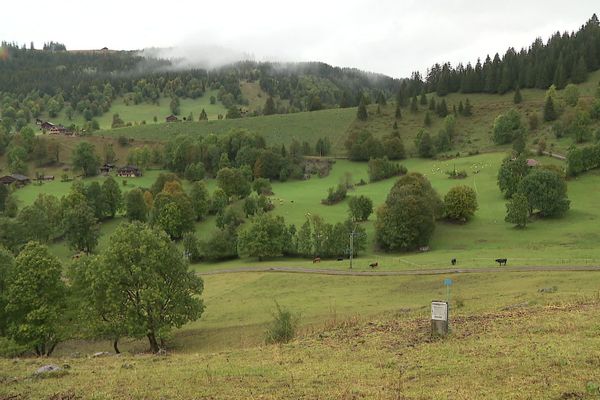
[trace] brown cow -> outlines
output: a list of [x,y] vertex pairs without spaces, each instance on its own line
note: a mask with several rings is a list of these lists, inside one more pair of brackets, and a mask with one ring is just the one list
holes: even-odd
[[313,264],[316,263],[320,263],[321,260],[320,257],[315,257],[313,260]]
[[373,269],[377,267],[378,267],[378,262],[375,262],[368,265]]

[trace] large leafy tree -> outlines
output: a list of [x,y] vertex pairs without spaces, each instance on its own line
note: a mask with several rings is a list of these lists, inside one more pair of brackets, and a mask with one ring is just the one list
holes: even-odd
[[184,233],[191,231],[194,229],[195,213],[190,199],[183,191],[178,182],[171,182],[166,184],[164,190],[154,198],[150,221],[153,226],[157,226],[164,230],[172,239],[178,239],[182,238]]
[[240,256],[244,256],[257,257],[259,261],[267,257],[273,257],[281,255],[285,246],[286,228],[283,218],[280,216],[273,216],[267,213],[264,213],[257,216],[253,219],[249,227],[241,232],[238,239],[238,252]]
[[199,297],[203,290],[203,281],[189,269],[188,265],[181,252],[164,232],[152,228],[139,222],[121,224],[110,238],[108,247],[94,263],[94,268],[89,268],[82,283],[93,282],[93,286],[83,293],[90,298],[100,302],[100,306],[94,304],[94,314],[97,319],[103,319],[102,315],[106,314],[110,320],[106,327],[114,335],[126,334],[136,338],[147,337],[152,352],[159,352],[160,343],[173,328],[177,328],[190,321],[197,320],[202,315],[204,308],[203,302]]
[[95,151],[95,147],[93,144],[86,142],[80,142],[75,148],[73,152],[72,159],[72,163],[74,168],[82,171],[83,175],[87,177],[92,176],[96,176],[98,173],[100,164],[100,160]]
[[125,203],[125,215],[129,221],[138,221],[145,222],[147,218],[148,210],[145,199],[144,198],[144,194],[140,188],[134,188],[125,194],[124,205]]
[[210,207],[210,196],[205,184],[202,182],[194,182],[191,189],[190,197],[195,214],[197,220],[201,220],[205,218],[209,211]]
[[519,193],[523,194],[527,199],[532,214],[537,209],[541,216],[561,216],[569,209],[570,205],[567,195],[567,186],[563,177],[557,172],[553,170],[542,168],[537,168],[525,177],[519,184]]
[[505,221],[511,223],[515,225],[519,228],[525,228],[528,222],[529,214],[529,204],[526,196],[520,193],[516,193],[506,204],[507,212],[505,219]]
[[7,333],[17,343],[32,348],[38,356],[49,356],[54,351],[56,345],[67,336],[65,318],[67,291],[66,287],[61,278],[62,267],[57,258],[50,254],[47,247],[35,242],[29,242],[20,253],[15,262],[14,269],[10,275],[6,291],[7,303],[5,308],[8,319]]
[[102,184],[102,191],[101,195],[104,206],[104,210],[106,217],[113,218],[123,205],[123,196],[120,188],[114,178],[109,176]]
[[7,295],[9,276],[13,271],[14,265],[14,256],[5,248],[0,245],[0,336],[5,336],[7,333],[7,322],[6,305],[9,299]]
[[497,181],[499,188],[506,198],[510,198],[518,189],[519,184],[524,177],[531,171],[527,163],[526,157],[522,155],[515,158],[507,157],[503,160],[498,172]]
[[250,182],[244,174],[241,169],[231,168],[226,167],[219,170],[217,174],[217,185],[229,196],[236,196],[243,198],[249,195],[251,191],[251,187]]
[[392,188],[383,206],[379,208],[375,225],[376,233],[376,241],[381,248],[388,251],[411,250],[428,244],[435,228],[435,219],[441,216],[443,205],[439,197],[429,182],[423,175],[416,173],[410,173],[398,179]]
[[521,116],[518,111],[512,109],[500,115],[495,119],[493,129],[493,139],[496,144],[504,144],[511,143],[514,139],[523,134],[524,127],[521,120]]
[[67,198],[63,199],[63,217],[62,224],[65,234],[66,239],[72,249],[89,253],[93,251],[97,244],[99,236],[99,230],[98,221],[94,214],[94,210],[88,205],[86,199],[80,192],[73,191]]

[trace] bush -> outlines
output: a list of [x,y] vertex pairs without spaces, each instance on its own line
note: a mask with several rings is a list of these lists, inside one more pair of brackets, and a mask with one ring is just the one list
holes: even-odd
[[349,212],[352,218],[357,221],[366,221],[373,212],[373,203],[371,199],[365,196],[360,196],[356,197],[354,196],[350,198],[349,203]]
[[369,178],[370,182],[374,182],[395,176],[407,174],[407,168],[397,163],[389,161],[387,157],[382,158],[374,158],[369,160],[368,165],[368,170]]
[[299,316],[294,314],[287,309],[283,308],[276,302],[276,310],[273,316],[274,319],[266,333],[266,343],[286,343],[292,340],[295,336],[299,320]]
[[514,139],[523,134],[523,127],[521,121],[521,115],[516,110],[512,109],[503,114],[501,114],[495,119],[493,129],[493,140],[495,144],[506,144],[511,143]]
[[327,198],[322,199],[321,203],[327,205],[331,205],[336,204],[342,201],[346,198],[347,194],[347,187],[343,184],[338,184],[337,188],[329,187],[328,192]]
[[123,147],[128,145],[129,143],[129,139],[124,136],[119,136],[118,139],[118,144]]
[[453,170],[446,171],[446,175],[451,179],[464,179],[468,176],[466,170],[457,170],[455,166],[453,169]]
[[448,192],[444,198],[444,205],[446,217],[454,221],[465,222],[469,220],[474,214],[478,207],[475,191],[470,187],[462,185],[454,187]]

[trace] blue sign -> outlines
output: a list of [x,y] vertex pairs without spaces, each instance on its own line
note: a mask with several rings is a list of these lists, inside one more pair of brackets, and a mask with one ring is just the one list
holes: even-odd
[[452,279],[448,278],[444,279],[444,282],[443,282],[445,286],[451,286],[453,283]]

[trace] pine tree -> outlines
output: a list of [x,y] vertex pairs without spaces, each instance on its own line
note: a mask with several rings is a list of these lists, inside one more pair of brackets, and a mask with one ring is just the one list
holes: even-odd
[[424,91],[421,93],[420,100],[420,105],[425,106],[428,104],[427,97]]
[[522,97],[519,86],[517,86],[513,97],[513,103],[516,104],[520,104],[522,101]]
[[414,96],[413,96],[410,107],[410,111],[414,113],[418,111],[418,103],[416,95]]
[[422,136],[419,143],[418,150],[419,156],[423,158],[430,158],[434,156],[435,155],[435,151],[431,137],[428,132],[425,132]]
[[199,121],[208,120],[207,114],[204,108],[203,108],[201,112],[199,117]]
[[357,113],[357,118],[362,121],[366,121],[368,118],[368,114],[364,100],[364,98],[361,98],[358,108]]
[[553,121],[557,119],[557,114],[554,106],[554,102],[551,96],[546,96],[545,106],[543,111],[544,121],[549,122],[549,121]]
[[442,100],[438,105],[436,110],[439,117],[443,118],[447,116],[448,114],[448,110],[447,105],[444,98]]
[[431,111],[435,111],[436,109],[436,102],[434,97],[432,96],[429,101],[429,110]]
[[397,121],[394,121],[393,128],[394,130],[398,130],[398,126]]
[[458,111],[460,115],[464,115],[464,107],[462,101],[462,100],[459,102]]
[[429,112],[428,110],[425,114],[424,121],[424,125],[427,127],[431,126],[431,117]]
[[467,97],[465,104],[463,115],[467,117],[472,116],[473,112],[472,111],[472,106],[468,98]]
[[559,58],[555,72],[553,82],[557,89],[562,89],[566,86],[567,78],[562,59],[562,54]]
[[402,118],[400,105],[398,103],[396,106],[395,115],[395,119],[400,119]]
[[584,59],[582,55],[576,63],[573,69],[572,76],[571,78],[572,82],[576,84],[585,82],[587,78],[587,74],[588,72],[586,64]]
[[267,100],[266,101],[263,111],[263,114],[266,115],[271,115],[276,113],[276,111],[274,101],[272,96],[269,96]]

